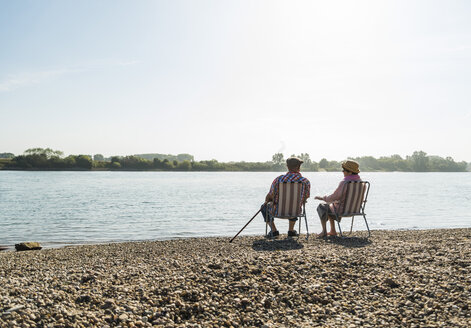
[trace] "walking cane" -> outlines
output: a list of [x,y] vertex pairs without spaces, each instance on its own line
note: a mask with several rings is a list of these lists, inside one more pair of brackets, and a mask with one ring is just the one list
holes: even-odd
[[260,212],[262,208],[260,208],[255,214],[245,225],[229,242],[230,243],[243,231],[246,227]]

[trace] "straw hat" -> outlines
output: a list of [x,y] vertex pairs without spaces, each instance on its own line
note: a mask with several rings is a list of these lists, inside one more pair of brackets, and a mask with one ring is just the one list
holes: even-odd
[[359,165],[356,161],[351,160],[347,160],[342,163],[342,168],[350,172],[358,174],[359,172],[360,174]]

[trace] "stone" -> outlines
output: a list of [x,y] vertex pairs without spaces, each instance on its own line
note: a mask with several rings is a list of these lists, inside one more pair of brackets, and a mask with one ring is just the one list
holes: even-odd
[[81,279],[81,283],[83,284],[89,282],[93,282],[97,279],[92,275],[86,275],[88,276],[83,276]]
[[19,306],[17,306],[12,307],[8,309],[3,313],[9,313],[23,309],[26,306],[22,305],[17,305]]
[[22,242],[24,243],[15,244],[15,247],[16,251],[20,251],[35,250],[41,250],[42,248],[42,246],[37,242]]
[[384,280],[384,283],[388,286],[392,288],[396,288],[400,286],[398,283],[393,280],[389,278],[388,278]]
[[118,319],[121,321],[126,321],[128,319],[128,315],[126,313],[122,313],[124,314],[119,315]]
[[76,303],[87,303],[91,301],[91,297],[88,295],[81,295],[75,299]]
[[110,299],[109,299],[105,300],[105,301],[101,307],[103,309],[107,309],[111,308],[115,306],[115,304],[114,300]]

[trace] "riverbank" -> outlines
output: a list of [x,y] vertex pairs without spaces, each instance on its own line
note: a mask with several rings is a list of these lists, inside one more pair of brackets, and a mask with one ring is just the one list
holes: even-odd
[[202,238],[162,241],[78,246],[27,252],[0,252],[0,327],[27,327],[45,326],[64,327],[147,326],[176,327],[295,327],[299,326],[318,327],[470,327],[471,320],[471,229],[453,229],[451,230],[375,231],[369,240],[361,238],[293,240],[285,239],[285,235],[274,241],[268,241],[260,237],[238,237],[232,244],[228,243],[230,238]]

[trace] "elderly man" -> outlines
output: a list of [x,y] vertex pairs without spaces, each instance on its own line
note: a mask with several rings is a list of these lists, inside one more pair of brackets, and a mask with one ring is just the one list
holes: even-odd
[[[310,195],[310,184],[309,180],[303,177],[300,172],[300,168],[303,161],[296,157],[289,157],[286,162],[289,172],[274,179],[269,192],[266,196],[265,202],[262,206],[261,211],[265,221],[270,225],[271,230],[267,237],[271,238],[275,238],[279,236],[279,232],[273,222],[269,223],[268,218],[267,211],[274,211],[279,197],[278,190],[280,182],[301,182],[303,187],[302,192],[303,202],[305,202]],[[290,218],[289,221],[288,236],[290,237],[299,235],[294,228],[297,218]]]

